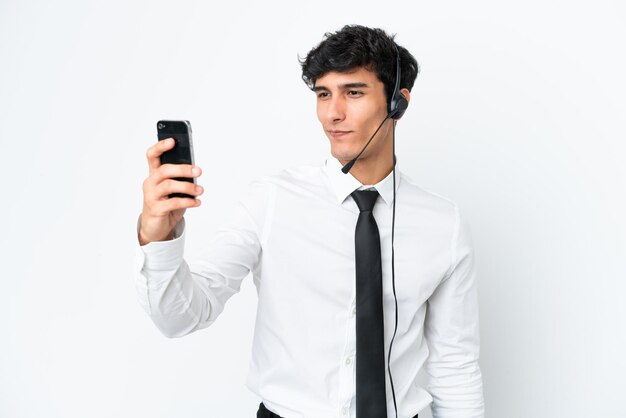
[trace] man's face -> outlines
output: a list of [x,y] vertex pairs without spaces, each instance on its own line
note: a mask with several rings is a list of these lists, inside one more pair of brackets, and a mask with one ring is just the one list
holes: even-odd
[[[377,78],[376,74],[364,68],[360,67],[349,73],[330,72],[317,79],[314,89],[317,96],[317,116],[331,144],[331,155],[344,163],[355,157],[363,148],[387,115],[387,103],[383,83]],[[392,121],[387,121],[361,156],[360,160],[370,159],[374,160],[384,157],[385,152],[389,154],[388,158],[391,159],[391,150],[390,146]]]

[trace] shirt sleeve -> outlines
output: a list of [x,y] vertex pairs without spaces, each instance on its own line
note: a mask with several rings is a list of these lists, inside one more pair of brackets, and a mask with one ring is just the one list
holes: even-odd
[[425,324],[425,335],[430,354],[425,364],[425,370],[430,377],[428,389],[433,398],[432,409],[432,418],[484,418],[484,407],[482,377],[479,365],[479,318],[477,293],[475,276],[473,248],[468,223],[460,214],[458,208],[455,208],[456,222],[452,239],[452,262],[447,274],[429,299]]
[[[181,220],[174,230],[174,240],[150,243],[142,246],[137,242],[135,285],[140,305],[161,332],[169,338],[180,337],[212,324],[222,312],[228,299],[240,290],[241,282],[259,263],[261,248],[257,225],[245,203],[241,201],[235,205],[227,223],[217,230],[207,246],[203,249],[198,261],[189,263],[184,259],[185,219]],[[140,218],[137,227],[139,231]]]

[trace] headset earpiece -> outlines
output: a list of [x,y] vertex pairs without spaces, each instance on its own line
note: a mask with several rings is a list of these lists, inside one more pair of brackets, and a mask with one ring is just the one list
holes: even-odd
[[388,109],[389,117],[395,120],[400,119],[408,107],[408,102],[405,96],[400,90],[401,75],[400,58],[399,52],[396,46],[396,79],[394,89],[392,96],[390,100]]
[[391,107],[390,118],[396,120],[400,119],[408,107],[408,102],[406,98],[403,93],[398,91],[398,98],[391,102]]

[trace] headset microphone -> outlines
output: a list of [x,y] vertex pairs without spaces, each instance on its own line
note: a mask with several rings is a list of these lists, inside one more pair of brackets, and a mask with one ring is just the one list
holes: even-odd
[[380,129],[387,119],[389,119],[390,115],[389,113],[381,123],[369,140],[358,155],[350,161],[343,166],[341,170],[345,174],[347,174],[354,164],[370,143]]

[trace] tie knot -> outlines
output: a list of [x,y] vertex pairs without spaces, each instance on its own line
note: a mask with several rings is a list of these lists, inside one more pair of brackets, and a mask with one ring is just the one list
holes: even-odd
[[355,190],[351,195],[355,201],[360,211],[360,212],[372,211],[375,203],[379,195],[378,190]]

